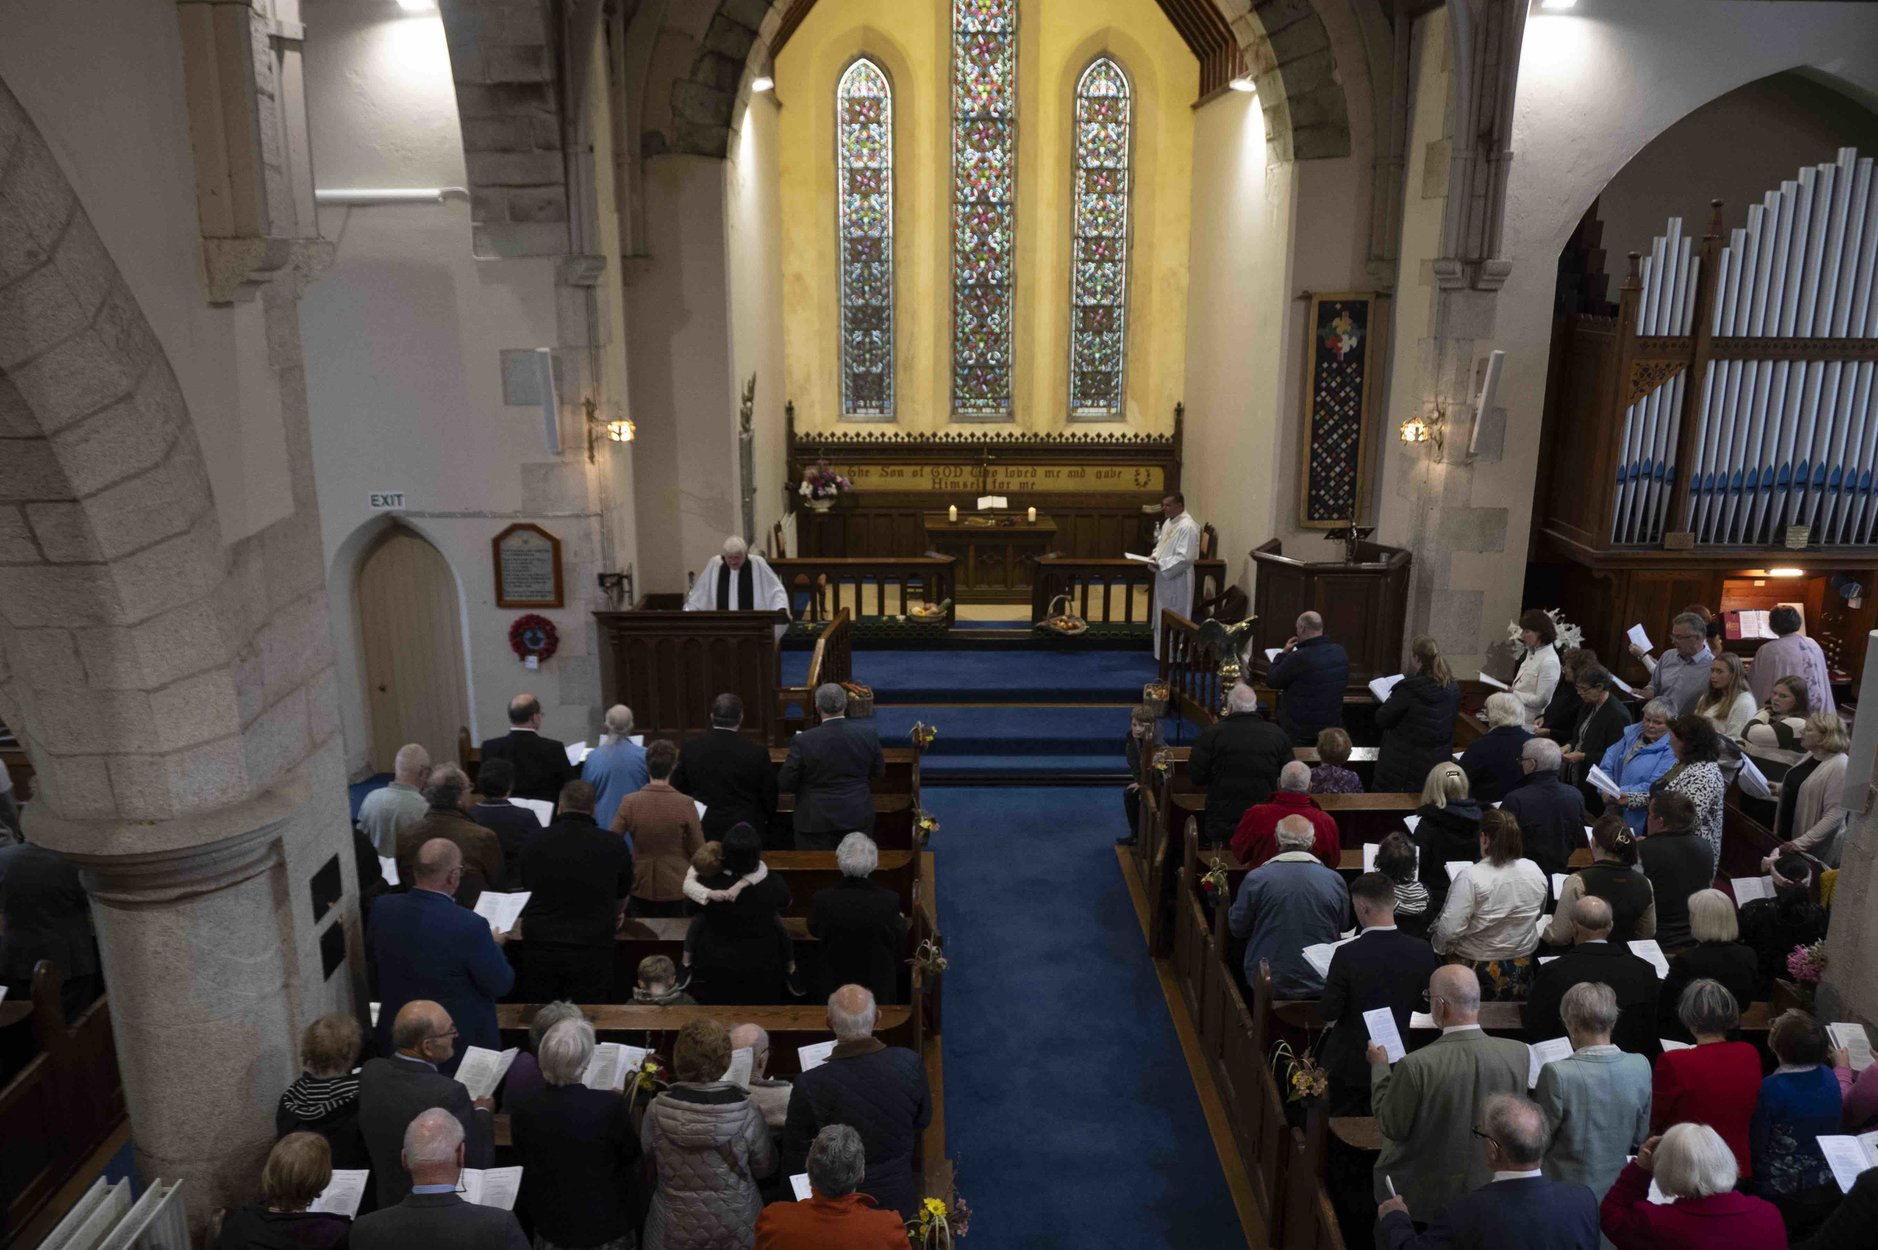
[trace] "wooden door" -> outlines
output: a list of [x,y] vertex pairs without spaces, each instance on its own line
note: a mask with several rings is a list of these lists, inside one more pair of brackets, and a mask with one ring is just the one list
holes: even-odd
[[429,542],[405,526],[393,525],[378,539],[361,564],[356,594],[371,723],[371,766],[379,772],[391,772],[396,751],[407,742],[422,743],[435,763],[455,760],[458,729],[469,724],[461,613],[455,581],[444,558]]

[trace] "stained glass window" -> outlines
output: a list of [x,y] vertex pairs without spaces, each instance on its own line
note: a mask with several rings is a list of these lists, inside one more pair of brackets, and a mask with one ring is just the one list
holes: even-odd
[[1012,421],[1012,318],[1015,229],[1016,45],[1018,0],[953,0],[953,415],[957,420]]
[[850,66],[839,81],[836,94],[841,315],[841,365],[842,415],[845,420],[893,420],[893,272],[892,101],[890,85],[882,68],[863,57]]
[[1123,69],[1112,59],[1100,56],[1084,71],[1076,90],[1076,112],[1069,401],[1071,418],[1091,420],[1119,419],[1125,415],[1124,388],[1131,128],[1129,83]]

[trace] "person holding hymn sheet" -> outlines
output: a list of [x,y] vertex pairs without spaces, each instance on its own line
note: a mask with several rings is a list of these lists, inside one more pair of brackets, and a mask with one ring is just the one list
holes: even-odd
[[1757,701],[1749,689],[1745,667],[1740,657],[1732,653],[1724,653],[1711,660],[1708,683],[1694,709],[1694,713],[1709,721],[1722,737],[1732,739],[1740,735],[1757,711]]
[[606,733],[580,766],[580,777],[595,787],[597,795],[595,817],[602,828],[610,828],[622,800],[648,783],[650,778],[646,763],[646,749],[632,741],[634,722],[631,709],[622,704],[610,707],[605,714]]
[[1375,711],[1375,725],[1383,732],[1374,775],[1374,789],[1378,792],[1412,792],[1424,784],[1429,770],[1439,763],[1451,761],[1456,718],[1460,704],[1460,690],[1433,637],[1421,635],[1411,642],[1411,671],[1390,690],[1387,700]]
[[1677,763],[1668,736],[1669,725],[1675,714],[1669,700],[1653,699],[1644,706],[1639,721],[1625,730],[1619,740],[1608,748],[1600,761],[1594,761],[1621,791],[1619,797],[1599,792],[1607,809],[1620,811],[1634,833],[1641,835],[1645,828],[1649,798],[1657,781]]
[[1712,887],[1693,892],[1687,899],[1690,935],[1696,944],[1669,958],[1669,971],[1660,987],[1657,1037],[1687,1042],[1693,1041],[1676,1013],[1683,991],[1697,980],[1712,979],[1726,988],[1738,1003],[1750,1003],[1756,1000],[1757,961],[1753,949],[1740,942],[1736,905],[1728,894]]
[[1790,675],[1774,682],[1765,705],[1746,725],[1737,740],[1744,754],[1752,759],[1777,796],[1780,792],[1787,771],[1807,758],[1808,753],[1800,741],[1810,709],[1805,679]]
[[501,1082],[502,1112],[511,1113],[520,1102],[545,1086],[537,1056],[546,1033],[563,1020],[584,1018],[579,1005],[566,1001],[546,1003],[536,1010],[529,1022],[527,1046],[520,1050]]
[[1586,667],[1599,664],[1597,654],[1593,649],[1578,647],[1560,652],[1560,674],[1551,700],[1535,719],[1534,731],[1537,735],[1550,738],[1564,748],[1582,710],[1582,701],[1577,689],[1579,675]]
[[1548,1141],[1542,1167],[1549,1178],[1586,1185],[1597,1195],[1606,1192],[1632,1154],[1649,1135],[1652,1098],[1651,1066],[1643,1056],[1620,1050],[1611,1037],[1620,1012],[1612,987],[1595,981],[1577,984],[1565,993],[1559,1009],[1573,1053],[1541,1067],[1533,1097],[1546,1115]]
[[403,1004],[391,1020],[389,1057],[369,1060],[360,1071],[360,1127],[372,1165],[376,1203],[381,1210],[398,1204],[411,1192],[413,1180],[399,1154],[406,1141],[405,1130],[419,1114],[434,1110],[459,1122],[458,1142],[468,1141],[466,1153],[458,1157],[458,1165],[489,1167],[493,1153],[493,1102],[488,1098],[472,1101],[465,1086],[441,1071],[446,1066],[453,1068],[459,1034],[450,1014],[438,1003],[420,1000]]
[[815,1135],[830,1123],[852,1124],[861,1132],[868,1164],[859,1189],[908,1221],[918,1214],[921,1196],[920,1179],[914,1168],[915,1145],[932,1118],[933,1106],[923,1060],[911,1049],[887,1046],[873,1036],[878,1012],[873,996],[862,986],[846,985],[828,998],[827,1019],[837,1043],[826,1062],[797,1076],[782,1132],[785,1174],[800,1173]]
[[1254,984],[1261,961],[1270,963],[1274,996],[1280,999],[1316,998],[1322,994],[1324,978],[1303,954],[1304,947],[1338,941],[1349,914],[1349,896],[1340,874],[1322,863],[1312,850],[1316,836],[1309,821],[1299,814],[1280,819],[1275,832],[1278,855],[1246,874],[1227,917],[1231,936],[1247,940],[1242,969],[1247,986]]
[[314,1132],[293,1132],[274,1143],[261,1174],[262,1200],[229,1211],[222,1222],[214,1250],[323,1250],[346,1245],[352,1222],[346,1215],[311,1212],[307,1209],[331,1182],[333,1167],[327,1139]]
[[1424,940],[1438,913],[1438,908],[1431,907],[1431,897],[1427,887],[1420,880],[1417,868],[1418,850],[1410,836],[1399,829],[1388,833],[1379,845],[1375,859],[1375,870],[1383,874],[1392,884],[1395,899],[1394,920],[1399,930]]
[[418,851],[432,840],[445,840],[458,848],[462,873],[454,898],[466,907],[472,907],[484,889],[501,891],[509,888],[502,844],[495,831],[473,820],[468,813],[471,785],[465,772],[452,764],[433,768],[423,793],[430,807],[421,819],[403,828],[398,835],[396,864],[400,885],[408,889],[416,880]]
[[1650,800],[1647,835],[1638,852],[1642,871],[1652,888],[1657,907],[1657,940],[1666,952],[1679,949],[1692,941],[1687,900],[1698,891],[1709,888],[1714,882],[1715,860],[1707,842],[1694,831],[1695,807],[1685,794],[1665,790]]
[[1521,702],[1522,727],[1532,732],[1541,713],[1549,706],[1560,679],[1561,667],[1556,645],[1557,629],[1552,616],[1543,610],[1529,609],[1519,619],[1520,639],[1523,649],[1510,693]]
[[483,764],[478,771],[476,787],[483,797],[469,808],[468,815],[477,823],[494,832],[502,850],[505,881],[512,884],[522,881],[522,860],[528,846],[542,835],[544,828],[534,811],[511,802],[509,797],[513,787],[514,767],[507,759],[496,759]]
[[[1789,1241],[1778,1210],[1766,1201],[1738,1191],[1729,1148],[1713,1129],[1699,1123],[1678,1123],[1645,1142],[1603,1198],[1599,1212],[1603,1231],[1618,1250],[1787,1250]],[[1667,1203],[1651,1200],[1652,1179]]]
[[1859,1175],[1853,1187],[1816,1232],[1805,1241],[1791,1241],[1791,1250],[1869,1250],[1873,1227],[1878,1227],[1878,1168],[1868,1168]]
[[1658,1133],[1684,1121],[1707,1125],[1716,1132],[1734,1156],[1739,1178],[1752,1177],[1751,1126],[1761,1088],[1761,1059],[1754,1045],[1728,1038],[1740,1025],[1740,1005],[1721,984],[1707,979],[1695,981],[1684,990],[1678,1004],[1678,1017],[1694,1042],[1693,1047],[1664,1051],[1654,1063],[1651,1128]]
[[1489,730],[1463,751],[1458,762],[1465,775],[1474,798],[1483,804],[1499,801],[1523,780],[1519,760],[1522,746],[1532,735],[1522,726],[1523,706],[1513,694],[1502,690],[1488,696],[1484,704]]
[[1592,662],[1578,666],[1575,679],[1579,708],[1577,719],[1572,727],[1563,727],[1557,738],[1563,750],[1564,769],[1561,776],[1578,784],[1587,804],[1601,804],[1601,798],[1585,779],[1591,765],[1599,763],[1611,746],[1620,740],[1632,721],[1628,709],[1612,695],[1613,678],[1603,666]]
[[1161,615],[1164,608],[1184,618],[1192,616],[1194,591],[1193,566],[1199,555],[1201,532],[1199,524],[1185,509],[1184,494],[1172,491],[1161,500],[1163,522],[1158,526],[1150,560],[1156,571],[1150,617],[1154,657],[1161,656]]
[[359,1218],[351,1228],[350,1250],[411,1250],[415,1247],[449,1247],[453,1250],[529,1250],[529,1242],[514,1214],[500,1207],[469,1203],[460,1196],[459,1185],[469,1156],[463,1126],[445,1110],[428,1110],[415,1117],[402,1135],[401,1167],[410,1174],[410,1191],[397,1205]]
[[1278,723],[1290,736],[1294,745],[1310,745],[1322,728],[1342,724],[1343,702],[1348,682],[1349,664],[1346,648],[1325,636],[1323,618],[1315,611],[1305,611],[1295,620],[1295,634],[1287,640],[1281,654],[1272,660],[1265,684],[1279,692]]
[[1455,1197],[1437,1212],[1420,1211],[1431,1218],[1425,1233],[1415,1234],[1411,1207],[1403,1195],[1393,1196],[1379,1205],[1375,1241],[1380,1250],[1447,1250],[1453,1246],[1499,1250],[1595,1250],[1599,1244],[1597,1195],[1583,1184],[1550,1179],[1540,1163],[1546,1142],[1546,1121],[1539,1107],[1519,1095],[1497,1094],[1485,1100],[1483,1124],[1472,1132],[1479,1142],[1468,1154],[1483,1155],[1492,1179],[1480,1187]]
[[[459,887],[463,871],[461,851],[451,842],[436,838],[421,847],[415,859],[413,887],[407,893],[384,896],[374,905],[367,933],[368,950],[376,973],[381,1005],[377,1034],[379,1053],[390,1053],[394,1021],[406,1003],[422,1000],[438,1001],[461,1028],[465,1044],[501,1050],[494,1003],[513,988],[514,972],[501,948],[509,935],[495,932],[483,916],[455,904],[452,897]],[[448,1074],[455,1073],[455,1059],[448,1053],[435,1062]]]
[[639,917],[673,917],[685,914],[683,884],[690,859],[706,842],[694,799],[679,791],[670,781],[681,754],[676,744],[663,739],[653,742],[645,753],[649,782],[623,798],[611,823],[612,833],[626,837],[632,846],[635,872],[630,912]]
[[514,794],[522,799],[553,803],[565,782],[578,776],[578,769],[568,761],[565,743],[539,733],[544,713],[539,701],[533,694],[523,693],[512,698],[507,713],[511,728],[506,736],[485,740],[481,745],[481,760],[506,759],[515,764]]
[[1779,853],[1801,853],[1829,866],[1838,864],[1841,838],[1847,821],[1842,799],[1851,738],[1842,719],[1834,712],[1814,712],[1805,719],[1800,741],[1808,756],[1787,773],[1780,794],[1773,831],[1780,842]]
[[1770,869],[1774,897],[1754,900],[1740,908],[1738,918],[1742,941],[1756,952],[1759,976],[1755,999],[1766,998],[1775,980],[1788,977],[1787,956],[1798,946],[1810,945],[1825,938],[1829,916],[1829,910],[1812,900],[1813,867],[1804,855],[1788,852],[1776,858]]
[[793,823],[796,850],[832,851],[847,832],[873,833],[875,817],[871,782],[885,773],[884,756],[874,727],[847,718],[848,695],[842,684],[830,682],[817,687],[813,696],[819,723],[791,739],[787,757],[777,774],[777,789],[797,795]]
[[672,1082],[645,1109],[640,1142],[654,1162],[657,1180],[641,1241],[641,1250],[717,1250],[721,1247],[750,1245],[763,1200],[757,1182],[777,1169],[777,1152],[762,1116],[743,1088],[722,1079],[731,1064],[730,1038],[723,1025],[711,1020],[695,1020],[681,1028],[673,1045]]
[[642,1204],[639,1182],[640,1143],[633,1124],[631,1104],[618,1091],[590,1089],[582,1081],[595,1050],[594,1029],[585,1019],[557,1022],[542,1039],[538,1054],[544,1085],[516,1104],[511,1113],[511,1137],[523,1169],[518,1201],[534,1229],[534,1250],[634,1250],[635,1212]]
[[[1673,710],[1673,717],[1690,714],[1707,688],[1713,656],[1707,642],[1707,622],[1694,612],[1684,612],[1673,619],[1670,636],[1674,647],[1657,659],[1649,683],[1637,691],[1645,700],[1665,699]],[[1639,645],[1632,643],[1630,652],[1642,658],[1645,654]]]
[[1836,711],[1827,664],[1820,644],[1803,634],[1801,614],[1792,607],[1783,605],[1772,610],[1768,617],[1769,625],[1778,637],[1761,644],[1754,654],[1749,683],[1757,702],[1765,704],[1770,700],[1773,686],[1781,677],[1794,676],[1803,683],[1807,693],[1806,707],[1813,711]]
[[776,771],[764,744],[741,733],[745,705],[736,694],[723,693],[712,700],[709,729],[686,740],[671,780],[674,789],[706,805],[701,827],[706,840],[720,840],[733,825],[746,822],[767,841],[778,798]]
[[431,765],[427,749],[420,744],[408,742],[395,755],[393,780],[385,786],[371,792],[361,804],[356,822],[371,841],[380,857],[395,857],[398,833],[406,826],[420,819],[428,809],[428,803],[421,792],[429,776]]
[[333,1166],[347,1171],[370,1167],[359,1125],[359,1077],[355,1071],[363,1045],[363,1031],[356,1017],[341,1011],[317,1018],[302,1034],[301,1049],[302,1074],[283,1093],[274,1114],[277,1138],[301,1131],[317,1133],[328,1141]]
[[1469,776],[1454,762],[1444,762],[1431,769],[1422,790],[1413,837],[1419,851],[1420,877],[1429,892],[1431,909],[1438,915],[1449,892],[1451,879],[1444,866],[1450,862],[1472,863],[1478,856],[1482,806],[1469,794]]
[[1334,725],[1319,732],[1316,745],[1320,762],[1311,769],[1310,794],[1362,793],[1364,788],[1358,775],[1346,766],[1353,751],[1353,745],[1347,731]]
[[1478,1023],[1480,996],[1477,976],[1465,965],[1444,965],[1432,973],[1423,1001],[1442,1035],[1391,1066],[1387,1051],[1374,1041],[1367,1046],[1372,1103],[1383,1143],[1374,1171],[1373,1192],[1377,1202],[1398,1196],[1410,1211],[1433,1215],[1455,1199],[1492,1181],[1494,1171],[1475,1146],[1475,1132],[1482,1125],[1487,1101],[1497,1094],[1524,1096],[1531,1062],[1525,1043],[1484,1033]]
[[729,611],[772,611],[787,614],[789,610],[788,594],[780,579],[761,555],[750,551],[744,539],[733,534],[724,540],[721,554],[710,559],[694,582],[683,605],[686,611],[710,610]]
[[1721,740],[1707,720],[1692,713],[1680,717],[1671,723],[1669,735],[1671,750],[1676,762],[1662,777],[1654,789],[1656,793],[1680,793],[1691,799],[1696,811],[1696,831],[1708,843],[1715,864],[1720,863],[1725,794],[1729,785],[1720,768]]
[[524,916],[523,973],[525,1000],[539,1002],[565,998],[582,1003],[608,1003],[617,933],[634,886],[634,856],[621,839],[597,825],[593,812],[595,789],[586,781],[574,780],[562,787],[555,822],[527,848],[522,877],[530,895]]
[[1253,805],[1264,803],[1277,785],[1282,769],[1294,759],[1291,744],[1285,732],[1259,715],[1257,694],[1249,685],[1239,681],[1227,694],[1227,714],[1201,730],[1188,760],[1188,774],[1194,784],[1205,788],[1206,802],[1200,833],[1202,846],[1224,845],[1235,833],[1245,812]]
[[1825,1028],[1811,1014],[1791,1009],[1772,1022],[1767,1043],[1779,1066],[1762,1081],[1749,1132],[1756,1192],[1779,1208],[1791,1236],[1805,1235],[1818,1225],[1842,1196],[1818,1144],[1818,1137],[1842,1133],[1843,1099],[1839,1080],[1830,1064],[1830,1042]]
[[865,1147],[858,1130],[845,1124],[829,1124],[817,1133],[807,1154],[806,1171],[811,1195],[807,1200],[774,1203],[765,1207],[757,1222],[755,1250],[905,1250],[908,1233],[897,1212],[880,1209],[874,1198],[858,1190],[866,1169]]
[[1612,910],[1604,900],[1589,896],[1578,899],[1572,909],[1575,943],[1571,950],[1537,969],[1522,1010],[1522,1021],[1527,1037],[1538,1041],[1567,1035],[1570,1029],[1562,1017],[1562,1000],[1572,987],[1593,982],[1609,987],[1620,1012],[1612,1038],[1624,1051],[1651,1059],[1660,1051],[1656,1028],[1659,985],[1655,967],[1622,944],[1611,942]]
[[1336,947],[1331,956],[1319,1012],[1330,1024],[1319,1055],[1329,1077],[1331,1115],[1369,1115],[1370,1087],[1366,1058],[1368,1032],[1363,1013],[1379,1008],[1390,1009],[1399,1036],[1407,1037],[1411,1013],[1421,1005],[1421,989],[1442,962],[1425,940],[1403,932],[1396,926],[1396,890],[1388,877],[1379,871],[1362,874],[1350,884],[1350,896],[1359,931],[1355,939]]
[[1328,868],[1336,871],[1341,861],[1341,832],[1333,816],[1321,809],[1308,792],[1311,773],[1308,765],[1295,759],[1284,764],[1279,773],[1278,788],[1266,801],[1247,808],[1234,833],[1230,844],[1234,855],[1248,868],[1256,869],[1280,853],[1274,833],[1282,820],[1294,816],[1308,821],[1314,833],[1312,852]]
[[1471,965],[1480,978],[1482,997],[1491,1000],[1521,1000],[1527,995],[1536,965],[1534,955],[1538,944],[1537,921],[1549,897],[1549,882],[1536,864],[1523,856],[1520,829],[1514,817],[1498,809],[1482,813],[1478,846],[1481,859],[1463,868],[1455,878],[1429,937],[1435,951]]
[[1570,856],[1585,845],[1585,830],[1588,817],[1580,791],[1561,779],[1562,752],[1555,741],[1534,737],[1522,745],[1521,766],[1526,780],[1505,797],[1500,808],[1518,821],[1526,853],[1547,875],[1568,872]]
[[1613,918],[1612,941],[1618,943],[1653,938],[1657,935],[1656,905],[1651,881],[1637,870],[1637,840],[1620,816],[1606,812],[1593,827],[1591,851],[1593,863],[1567,877],[1557,899],[1551,920],[1542,937],[1546,944],[1558,946],[1572,941],[1572,906],[1582,897],[1599,897],[1609,905]]
[[767,1065],[771,1052],[771,1043],[767,1031],[757,1024],[745,1022],[734,1026],[730,1032],[731,1050],[750,1049],[752,1056],[750,1077],[746,1087],[753,1103],[761,1113],[772,1134],[781,1134],[793,1088],[789,1081],[767,1076]]

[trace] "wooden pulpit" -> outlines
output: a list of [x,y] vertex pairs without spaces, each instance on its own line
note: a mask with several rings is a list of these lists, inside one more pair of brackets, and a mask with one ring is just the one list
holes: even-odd
[[[1282,647],[1294,631],[1296,617],[1310,609],[1323,616],[1326,635],[1344,647],[1351,661],[1347,691],[1360,694],[1373,678],[1401,673],[1411,558],[1409,551],[1368,542],[1354,543],[1354,562],[1341,559],[1302,560],[1284,554],[1282,542],[1274,539],[1254,549],[1255,642],[1252,670],[1261,680],[1269,669],[1265,650]],[[1324,544],[1333,554],[1338,549]]]
[[732,693],[744,700],[742,734],[767,746],[773,739],[780,671],[776,633],[777,613],[762,611],[683,611],[683,594],[655,594],[642,597],[631,610],[594,612],[599,637],[602,693],[605,703],[622,703],[632,709],[636,731],[650,738],[682,739],[709,726],[709,705],[718,694]]

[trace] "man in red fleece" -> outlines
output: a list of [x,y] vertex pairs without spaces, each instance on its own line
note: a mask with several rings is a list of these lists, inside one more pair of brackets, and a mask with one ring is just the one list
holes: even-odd
[[1333,871],[1339,867],[1342,851],[1341,834],[1333,817],[1321,809],[1307,792],[1310,784],[1310,767],[1301,761],[1294,761],[1281,768],[1278,787],[1267,802],[1247,808],[1229,844],[1235,856],[1249,868],[1256,868],[1278,854],[1276,827],[1281,819],[1293,815],[1303,816],[1311,822],[1315,835],[1312,853]]

